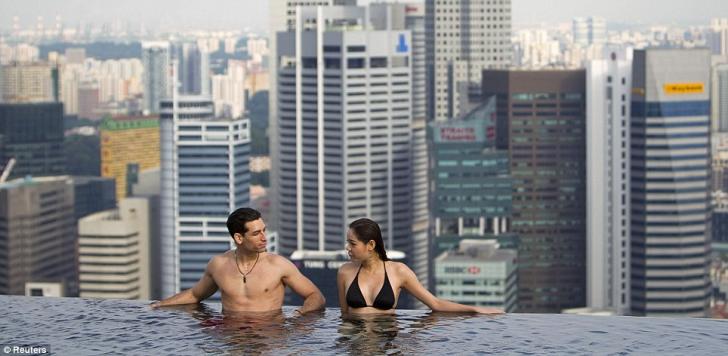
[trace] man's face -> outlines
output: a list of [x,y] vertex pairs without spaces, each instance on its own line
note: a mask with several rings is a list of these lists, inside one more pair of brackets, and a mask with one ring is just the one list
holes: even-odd
[[241,236],[240,241],[238,241],[239,246],[240,246],[247,250],[252,251],[265,252],[267,244],[266,235],[266,226],[261,217],[256,220],[245,223],[246,230],[245,234]]

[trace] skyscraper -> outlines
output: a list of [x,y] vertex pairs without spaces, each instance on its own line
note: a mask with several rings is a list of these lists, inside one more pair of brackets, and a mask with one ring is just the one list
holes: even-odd
[[179,64],[178,79],[181,85],[180,90],[181,94],[196,95],[210,95],[210,72],[209,53],[201,48],[195,43],[183,43],[175,47],[176,56],[179,60]]
[[100,125],[101,171],[101,176],[114,178],[116,182],[116,193],[117,201],[129,195],[130,187],[127,181],[129,165],[136,164],[139,171],[160,167],[160,125],[158,116],[117,116],[104,119]]
[[269,143],[271,162],[270,179],[271,183],[270,192],[273,208],[267,220],[272,229],[277,229],[279,219],[278,212],[280,203],[277,199],[278,195],[278,188],[275,182],[279,181],[280,144],[278,140],[279,135],[278,101],[278,78],[279,63],[277,59],[277,33],[281,31],[295,31],[296,19],[296,8],[300,6],[356,5],[356,0],[269,0],[269,31],[270,37],[269,48],[272,59],[269,69]]
[[0,165],[5,166],[11,158],[16,158],[16,163],[9,177],[23,177],[27,175],[41,176],[60,175],[66,173],[66,164],[63,146],[64,139],[63,104],[57,103],[33,103],[31,104],[0,104],[0,160]]
[[507,68],[512,62],[511,33],[511,1],[456,0],[448,1],[426,0],[426,24],[427,50],[429,119],[447,120],[470,111],[472,103],[480,103],[480,95],[482,70],[492,68]]
[[501,249],[495,240],[478,240],[464,239],[459,242],[454,249],[442,253],[436,258],[434,271],[436,288],[436,296],[462,304],[501,308],[507,312],[517,311],[517,254],[515,250]]
[[53,68],[50,64],[37,62],[31,63],[18,63],[16,62],[8,65],[2,65],[0,80],[0,92],[4,96],[0,97],[0,102],[7,103],[37,103],[50,102],[54,101],[53,82]]
[[462,239],[496,239],[509,232],[512,213],[512,194],[513,185],[511,177],[507,150],[497,150],[495,146],[496,102],[492,97],[479,108],[460,119],[431,123],[431,132],[432,192],[431,232],[433,256],[439,256],[442,252],[456,248]]
[[88,215],[98,212],[115,208],[117,203],[116,196],[115,183],[113,178],[107,178],[91,176],[73,176],[74,193],[75,219],[77,220]]
[[483,93],[486,98],[495,95],[497,103],[496,141],[499,148],[508,149],[513,186],[513,207],[512,230],[519,238],[518,256],[519,260],[519,312],[559,312],[563,309],[586,306],[586,258],[586,155],[585,70],[513,71],[485,70],[483,74]]
[[425,287],[429,288],[430,242],[429,237],[428,178],[427,123],[427,77],[426,64],[425,7],[423,2],[398,4],[394,3],[371,3],[370,8],[370,17],[376,28],[387,28],[395,30],[410,30],[412,37],[412,80],[412,186],[412,250],[409,257],[411,267]]
[[143,108],[146,113],[159,113],[159,102],[170,97],[172,88],[169,78],[171,72],[170,67],[170,44],[167,42],[142,42],[142,63],[144,68],[143,77]]
[[148,198],[127,198],[120,201],[119,208],[100,212],[85,217],[78,221],[79,241],[79,274],[80,298],[124,299],[136,299],[147,300],[151,299],[150,238],[150,207]]
[[710,287],[708,270],[710,202],[709,196],[710,176],[710,92],[710,54],[708,49],[647,49],[634,52],[631,121],[631,297],[632,314],[648,316],[707,316]]
[[610,309],[617,315],[629,314],[630,240],[629,143],[629,107],[631,92],[632,50],[606,50],[606,59],[590,61],[587,66],[587,241],[587,306],[596,310]]
[[161,223],[160,242],[161,256],[162,294],[167,296],[191,287],[198,281],[211,257],[228,250],[234,245],[227,230],[226,221],[229,213],[238,208],[249,204],[249,188],[250,184],[249,161],[250,144],[249,123],[248,119],[215,119],[212,100],[204,96],[182,96],[176,99],[162,101],[160,118],[161,146],[161,196],[160,207]]
[[65,288],[64,296],[78,296],[78,273],[76,221],[74,217],[74,198],[73,185],[70,177],[64,176],[57,177],[21,178],[0,184],[0,251],[0,294],[24,295],[26,282],[61,282]]
[[715,57],[712,69],[712,82],[711,103],[712,107],[711,114],[713,123],[712,128],[712,132],[728,132],[728,56],[724,57]]
[[573,18],[572,25],[572,31],[574,44],[584,47],[595,44],[597,45],[606,43],[606,24],[604,18],[594,17],[585,18],[581,17]]
[[409,253],[411,245],[411,36],[409,31],[374,28],[366,24],[366,7],[297,7],[296,31],[278,32],[276,62],[278,68],[278,135],[280,174],[277,184],[280,215],[279,238],[281,254],[288,255],[296,250],[339,250],[343,248],[348,223],[360,217],[369,217],[380,224],[387,248]]

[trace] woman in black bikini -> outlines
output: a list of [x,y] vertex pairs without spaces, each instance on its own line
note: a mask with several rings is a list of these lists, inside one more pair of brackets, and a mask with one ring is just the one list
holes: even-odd
[[338,293],[342,314],[394,313],[395,308],[401,288],[405,289],[411,294],[434,311],[443,312],[470,312],[490,314],[500,314],[504,312],[500,309],[484,307],[468,306],[440,299],[433,295],[423,287],[412,270],[403,263],[388,260],[384,246],[380,228],[376,222],[364,218],[352,222],[347,233],[347,252],[353,261],[345,264],[339,268],[337,276]]

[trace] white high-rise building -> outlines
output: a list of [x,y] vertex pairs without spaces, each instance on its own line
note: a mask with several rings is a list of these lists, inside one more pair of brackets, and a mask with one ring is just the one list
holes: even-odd
[[511,1],[454,0],[450,1],[426,0],[427,53],[429,94],[428,98],[430,119],[445,120],[465,114],[481,102],[480,94],[482,71],[486,69],[507,68],[512,62],[511,34]]
[[271,187],[270,187],[272,207],[271,216],[265,217],[268,224],[274,231],[278,226],[278,208],[280,204],[277,200],[277,183],[279,179],[279,149],[278,134],[279,118],[276,116],[278,112],[277,86],[278,80],[278,68],[275,57],[277,53],[277,32],[284,31],[295,31],[296,17],[296,7],[303,6],[356,5],[356,0],[269,0],[269,48],[269,52],[273,58],[270,62],[269,73],[269,116],[269,146],[272,163],[270,174]]
[[275,66],[278,74],[277,110],[280,175],[272,184],[277,185],[280,215],[279,238],[280,252],[286,256],[296,250],[339,250],[343,248],[348,224],[357,218],[368,217],[380,223],[387,248],[409,252],[411,247],[411,198],[412,44],[410,31],[379,29],[367,24],[367,8],[333,6],[329,7],[296,7],[296,31],[278,32]]
[[161,173],[161,195],[160,200],[161,230],[160,234],[162,294],[167,296],[191,287],[198,281],[211,257],[229,250],[235,245],[226,227],[227,216],[237,208],[249,205],[249,188],[250,184],[249,161],[250,144],[249,123],[247,119],[215,119],[212,100],[203,96],[182,96],[162,101],[160,117]]
[[725,56],[728,56],[728,18],[716,18],[711,20],[711,41],[709,44],[712,50],[713,50],[713,54]]
[[577,17],[572,20],[572,28],[573,44],[580,46],[587,46],[589,43],[589,34],[588,19],[581,17]]
[[144,97],[143,104],[143,108],[146,112],[153,113],[159,113],[159,102],[170,97],[172,87],[169,79],[171,70],[170,65],[170,44],[167,42],[142,42],[142,62],[144,70],[143,75],[143,93]]
[[573,41],[575,45],[583,47],[590,45],[598,45],[606,43],[606,24],[604,19],[599,17],[590,17],[588,18],[578,17],[573,19],[572,24]]
[[78,223],[79,235],[79,274],[80,298],[127,299],[151,300],[150,265],[151,240],[150,227],[150,207],[148,198],[127,198],[120,201],[117,209],[96,213],[80,219]]
[[246,97],[246,65],[245,61],[235,60],[228,60],[227,71],[225,75],[214,75],[212,78],[212,98],[214,103],[215,117],[228,117],[237,118],[242,117],[245,111]]
[[715,133],[719,132],[724,133],[728,132],[728,56],[713,56],[712,65],[712,74],[711,81],[712,85],[711,98],[711,102],[712,132]]
[[629,314],[630,242],[630,201],[629,116],[631,96],[632,49],[616,49],[605,50],[605,59],[589,61],[587,67],[587,251],[587,307],[599,310],[611,310],[618,315]]
[[412,249],[408,257],[413,269],[425,287],[429,287],[430,242],[428,236],[428,219],[429,215],[428,202],[428,155],[426,138],[427,122],[427,89],[425,14],[425,2],[399,3],[372,3],[369,8],[371,21],[375,28],[386,28],[392,30],[410,30],[412,38],[412,60],[411,64],[412,70],[411,88],[412,92],[412,212],[413,216],[412,231]]
[[708,49],[673,49],[651,48],[634,52],[632,102],[630,135],[631,153],[631,248],[631,310],[633,315],[650,316],[680,316],[705,317],[708,313],[711,290],[709,275],[710,229],[710,53]]

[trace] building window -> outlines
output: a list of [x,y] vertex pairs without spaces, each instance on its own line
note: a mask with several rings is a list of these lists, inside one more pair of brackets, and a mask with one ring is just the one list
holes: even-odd
[[365,62],[364,58],[349,58],[347,61],[347,68],[352,69],[358,69],[365,68]]

